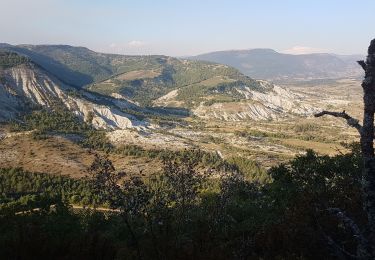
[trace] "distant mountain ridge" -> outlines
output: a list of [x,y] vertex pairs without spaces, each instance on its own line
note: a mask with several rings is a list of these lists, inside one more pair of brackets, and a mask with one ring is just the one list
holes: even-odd
[[0,51],[4,52],[0,59],[0,121],[9,120],[21,113],[29,111],[29,107],[42,106],[50,107],[57,101],[85,120],[94,118],[92,122],[97,128],[119,129],[148,126],[151,118],[195,115],[201,118],[217,120],[269,120],[298,115],[304,116],[313,113],[314,109],[304,103],[304,97],[264,81],[252,79],[231,66],[215,63],[154,55],[150,56],[133,56],[97,53],[86,48],[63,45],[21,45],[15,46],[0,43]]
[[340,55],[324,53],[304,54],[296,55],[281,53],[271,49],[251,49],[249,50],[233,50],[212,52],[191,57],[189,58],[195,60],[207,61],[225,64],[236,68],[246,75],[256,79],[275,80],[291,80],[296,79],[300,80],[313,79],[331,79],[353,77],[357,77],[361,76],[363,72],[355,61],[365,58],[359,55]]
[[67,45],[32,45],[26,44],[18,45],[0,44],[0,49],[15,52],[19,54],[27,56],[40,66],[49,72],[59,77],[59,79],[72,86],[81,87],[96,81],[104,79],[118,72],[118,66],[116,66],[116,58],[122,58],[122,55],[103,54],[95,52],[84,47],[75,47]]
[[208,80],[213,77],[220,76],[229,77],[238,84],[245,85],[253,89],[262,89],[262,87],[254,80],[244,75],[234,68],[220,64],[215,64],[199,61],[193,61],[166,56],[156,55],[139,56],[97,53],[84,47],[75,47],[67,45],[30,45],[26,44],[14,46],[6,44],[0,44],[0,49],[14,52],[28,57],[34,62],[66,84],[79,88],[84,87],[104,95],[110,95],[113,93],[124,95],[142,104],[150,104],[151,101],[164,95],[175,88],[186,86]]

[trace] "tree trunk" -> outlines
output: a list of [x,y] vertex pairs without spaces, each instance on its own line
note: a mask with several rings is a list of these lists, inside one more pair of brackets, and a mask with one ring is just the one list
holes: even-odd
[[360,135],[361,150],[363,158],[362,190],[363,196],[363,207],[367,215],[368,223],[366,233],[368,240],[363,235],[358,233],[356,236],[360,236],[357,254],[357,258],[362,259],[375,259],[375,166],[374,143],[374,124],[375,102],[375,39],[373,39],[370,44],[366,61],[357,61],[365,71],[365,77],[362,83],[364,108],[363,121],[363,125],[360,125],[358,120],[348,115],[345,111],[339,112],[323,111],[314,115],[317,117],[328,115],[345,119],[349,125],[355,128],[359,131]]
[[361,138],[361,147],[364,163],[364,168],[362,180],[363,194],[363,205],[368,217],[368,222],[370,235],[369,239],[374,249],[375,237],[375,172],[374,141],[374,123],[375,101],[375,39],[372,40],[368,50],[368,55],[365,63],[360,63],[365,70],[365,77],[362,84],[364,95],[363,99],[364,101],[364,110],[363,125],[360,132]]

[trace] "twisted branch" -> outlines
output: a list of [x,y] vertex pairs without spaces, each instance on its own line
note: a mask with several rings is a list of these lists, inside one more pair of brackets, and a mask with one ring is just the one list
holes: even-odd
[[325,111],[320,112],[314,115],[316,117],[320,117],[326,115],[328,115],[336,117],[344,118],[349,126],[353,127],[357,129],[360,134],[362,130],[362,127],[360,123],[359,124],[359,120],[352,117],[345,112],[345,109],[343,112],[339,112]]
[[362,67],[365,72],[367,68],[367,66],[364,60],[357,61],[357,63]]

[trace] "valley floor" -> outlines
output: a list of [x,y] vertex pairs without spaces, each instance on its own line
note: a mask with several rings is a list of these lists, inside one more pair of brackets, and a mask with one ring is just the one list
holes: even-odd
[[[194,118],[187,119],[188,123],[186,127],[166,128],[146,131],[120,130],[109,132],[108,137],[115,146],[128,145],[136,145],[146,149],[161,149],[178,150],[188,148],[197,148],[216,153],[225,158],[239,156],[251,159],[267,168],[288,160],[298,154],[302,154],[308,149],[312,149],[321,154],[333,155],[347,152],[344,144],[359,140],[356,131],[348,127],[344,122],[339,119],[329,117],[319,118],[310,117],[304,118],[298,116],[278,121],[235,121],[205,120]],[[49,172],[55,174],[68,174],[74,176],[83,176],[93,159],[93,153],[89,150],[77,145],[72,135],[53,135],[44,140],[36,140],[32,138],[30,132],[9,133],[4,128],[0,145],[0,158],[2,162],[2,167],[22,167],[28,171]],[[358,118],[361,118],[361,98],[360,81],[347,79],[324,83],[301,83],[287,86],[295,91],[307,95],[309,104],[324,109],[335,111],[345,110],[350,114]],[[137,174],[138,173],[146,174],[157,171],[160,167],[160,161],[151,158],[139,156],[126,156],[118,154],[111,154],[110,156],[117,169]]]

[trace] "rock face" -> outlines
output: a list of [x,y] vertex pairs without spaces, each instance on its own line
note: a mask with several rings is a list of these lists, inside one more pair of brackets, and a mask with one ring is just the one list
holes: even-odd
[[[91,100],[96,99],[95,95],[83,92],[78,95],[71,94],[75,89],[61,82],[37,66],[31,63],[27,63],[0,71],[0,121],[5,121],[14,118],[30,107],[51,107],[57,103],[63,104],[68,109],[84,120],[92,120],[91,122],[96,128],[111,129],[122,129],[136,127],[143,127],[148,124],[138,120],[134,117],[123,112],[118,108],[106,105],[99,105]],[[116,99],[115,101],[123,108],[130,104],[127,100]]]
[[[207,105],[203,101],[197,106],[192,109],[193,114],[204,119],[216,119],[228,121],[253,120],[278,120],[284,118],[296,116],[309,116],[321,109],[308,104],[306,96],[268,82],[259,80],[258,82],[263,89],[262,91],[255,90],[245,86],[239,86],[234,88],[228,95],[233,95],[234,93],[236,97],[240,97],[240,101],[226,102],[217,101],[211,105]],[[157,105],[180,105],[181,102],[175,99],[179,93],[175,90],[157,100]]]

